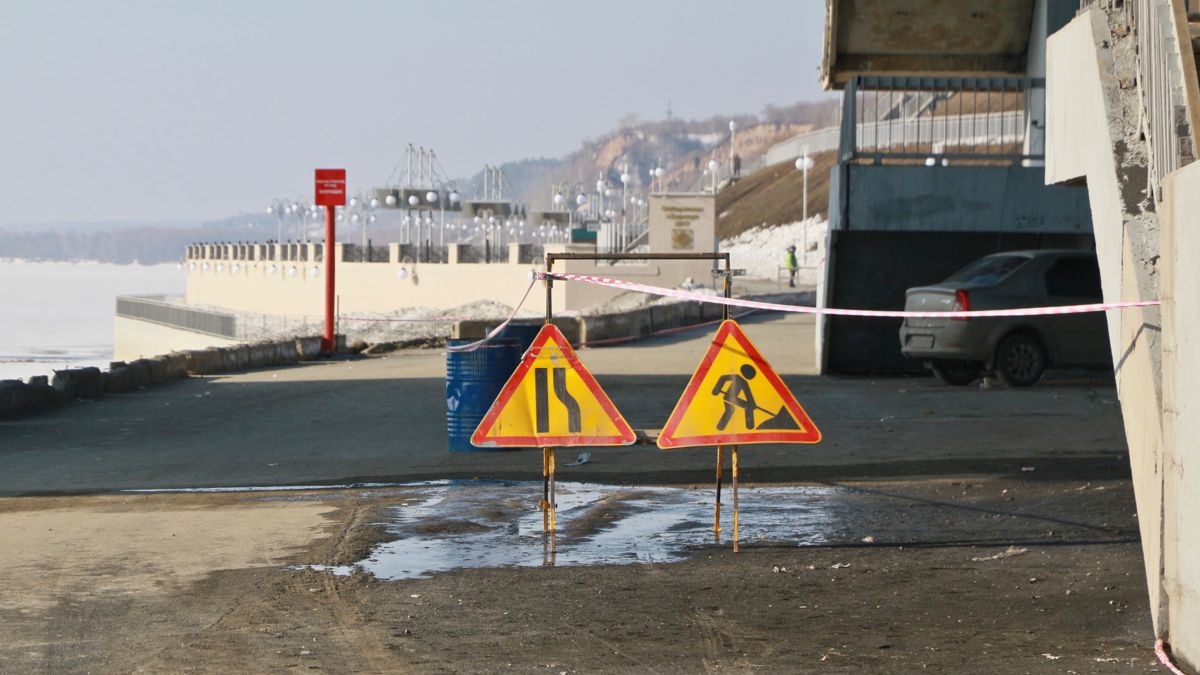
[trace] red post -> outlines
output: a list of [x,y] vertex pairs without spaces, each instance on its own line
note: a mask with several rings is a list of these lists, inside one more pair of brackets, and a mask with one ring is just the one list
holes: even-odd
[[335,210],[337,206],[344,206],[346,201],[346,169],[315,169],[315,205],[326,207],[325,249],[324,256],[326,268],[325,282],[325,325],[321,348],[322,353],[330,354],[336,351],[336,343],[334,323],[335,317]]
[[325,323],[321,351],[325,353],[332,353],[336,350],[334,315],[335,291],[335,205],[326,205],[325,247],[324,256],[326,270],[325,279],[325,295],[324,299],[325,315]]

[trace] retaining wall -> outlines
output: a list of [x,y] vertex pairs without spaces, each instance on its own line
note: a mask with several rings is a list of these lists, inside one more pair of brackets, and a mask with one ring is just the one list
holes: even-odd
[[[106,372],[95,367],[77,368],[56,371],[52,379],[46,376],[31,377],[28,382],[17,380],[0,380],[0,420],[46,411],[64,403],[133,391],[196,375],[208,375],[260,368],[284,366],[314,360],[319,356],[321,339],[317,336],[184,351],[130,361],[114,361]],[[337,351],[345,351],[344,335],[338,337]]]

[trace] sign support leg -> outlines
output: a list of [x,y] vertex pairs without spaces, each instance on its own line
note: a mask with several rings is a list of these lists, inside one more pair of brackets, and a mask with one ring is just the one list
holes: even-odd
[[738,510],[739,506],[738,501],[738,448],[735,444],[732,448],[731,465],[733,500],[733,550],[736,554],[739,550],[739,514]]
[[543,513],[543,535],[548,534],[549,528],[549,448],[542,448],[543,470],[543,495],[539,506]]
[[549,448],[549,500],[550,528],[552,536],[556,529],[556,507],[555,484],[556,461],[555,448]]
[[723,460],[723,446],[717,444],[716,451],[716,468],[715,472],[716,478],[716,495],[714,515],[714,534],[718,544],[720,540],[720,530],[721,497]]

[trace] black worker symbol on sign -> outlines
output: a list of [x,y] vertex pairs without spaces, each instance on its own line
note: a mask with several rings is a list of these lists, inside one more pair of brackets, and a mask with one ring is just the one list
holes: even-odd
[[[779,410],[774,412],[757,405],[750,382],[759,374],[751,364],[740,365],[739,371],[719,377],[710,394],[723,398],[724,411],[717,424],[717,429],[723,432],[739,408],[743,413],[746,430],[763,429],[800,429],[792,415],[786,410],[786,406],[781,406]],[[761,424],[757,424],[755,414],[758,410],[769,416],[763,420]]]

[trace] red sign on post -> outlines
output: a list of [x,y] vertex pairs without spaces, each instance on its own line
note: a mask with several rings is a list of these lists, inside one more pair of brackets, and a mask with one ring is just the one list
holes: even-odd
[[346,202],[346,169],[315,169],[315,205],[320,206],[344,206]]

